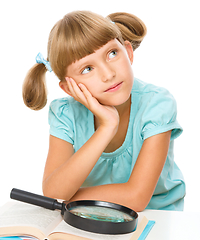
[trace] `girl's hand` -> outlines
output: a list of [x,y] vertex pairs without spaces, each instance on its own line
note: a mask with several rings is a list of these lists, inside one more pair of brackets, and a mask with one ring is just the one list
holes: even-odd
[[68,87],[72,97],[77,101],[84,105],[86,107],[96,116],[98,120],[100,125],[108,127],[115,127],[117,132],[117,130],[119,123],[119,116],[118,112],[114,106],[106,106],[99,103],[97,99],[92,96],[92,95],[85,86],[86,85],[81,84],[77,85],[75,81],[71,78],[66,79]]

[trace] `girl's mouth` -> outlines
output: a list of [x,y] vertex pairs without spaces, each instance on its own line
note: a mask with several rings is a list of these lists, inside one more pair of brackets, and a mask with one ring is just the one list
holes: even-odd
[[115,84],[110,87],[106,90],[104,91],[107,92],[113,92],[118,90],[121,86],[123,82],[122,82]]

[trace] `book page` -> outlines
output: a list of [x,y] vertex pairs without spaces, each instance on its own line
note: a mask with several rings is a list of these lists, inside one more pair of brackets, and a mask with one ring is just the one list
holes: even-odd
[[[58,211],[54,211],[50,210],[40,207],[29,204],[16,201],[12,201],[14,202],[9,202],[3,206],[0,210],[0,234],[1,236],[4,232],[4,228],[8,229],[8,228],[12,227],[12,231],[14,231],[14,229],[19,229],[19,226],[25,227],[30,227],[39,229],[46,236],[57,226],[62,219],[61,213]],[[25,232],[21,232],[21,235],[27,234]]]
[[[53,234],[62,233],[67,233],[78,236],[93,240],[134,240],[138,239],[138,238],[145,227],[148,221],[142,214],[141,217],[139,217],[136,231],[132,232],[133,233],[121,234],[114,235],[102,234],[94,233],[82,230],[69,225],[63,220],[53,231],[49,238],[50,240],[57,239],[53,237]],[[59,235],[59,239],[67,239],[69,238],[60,237],[63,235]],[[80,239],[78,238],[73,238],[76,239]]]

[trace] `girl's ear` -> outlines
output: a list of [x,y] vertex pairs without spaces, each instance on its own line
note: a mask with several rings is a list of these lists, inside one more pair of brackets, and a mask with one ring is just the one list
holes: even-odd
[[131,64],[132,66],[134,56],[133,49],[131,43],[129,41],[125,41],[125,47],[128,54],[129,59],[130,59]]
[[60,81],[59,84],[60,88],[69,95],[72,96],[67,84],[67,81]]

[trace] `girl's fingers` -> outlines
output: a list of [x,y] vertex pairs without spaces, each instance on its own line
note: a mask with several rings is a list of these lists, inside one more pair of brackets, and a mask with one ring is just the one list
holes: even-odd
[[74,97],[78,97],[77,96],[80,92],[80,90],[74,80],[70,78],[68,82],[68,83],[70,87],[71,93],[72,93]]
[[77,98],[77,93],[78,89],[80,92],[80,89],[79,89],[78,88],[78,87],[74,81],[73,79],[69,78],[67,81],[68,87],[71,93],[74,98]]
[[71,95],[74,97],[75,95],[71,82],[72,81],[68,78],[66,78],[67,85]]
[[84,95],[88,102],[91,98],[93,98],[91,94],[85,86],[86,85],[80,84],[78,85]]
[[104,108],[98,101],[95,97],[92,96],[92,95],[85,85],[81,84],[78,85],[84,95],[85,99],[85,103],[84,105],[95,115],[97,115],[100,111],[101,113],[102,108]]
[[99,106],[99,103],[92,95],[88,90],[84,84],[80,83],[77,85],[75,81],[72,78],[71,81],[71,86],[73,90],[74,94],[74,96],[76,96],[75,100],[79,101],[81,103],[86,106],[89,110],[92,110],[97,107],[98,104]]
[[78,101],[84,104],[86,101],[85,97],[81,89],[71,77],[67,82],[68,82],[68,86],[73,98]]

